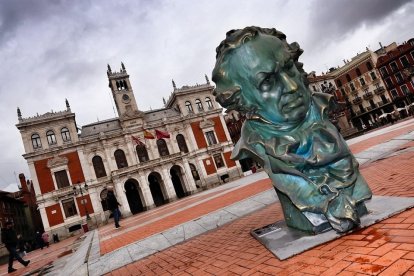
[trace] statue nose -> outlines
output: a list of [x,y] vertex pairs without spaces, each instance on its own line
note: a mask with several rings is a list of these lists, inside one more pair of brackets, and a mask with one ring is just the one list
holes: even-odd
[[297,91],[298,90],[298,86],[294,80],[289,77],[287,73],[282,72],[280,75],[285,88],[285,91],[289,93],[293,93]]

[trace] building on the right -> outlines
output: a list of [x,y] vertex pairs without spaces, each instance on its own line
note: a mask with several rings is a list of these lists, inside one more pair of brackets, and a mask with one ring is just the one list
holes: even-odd
[[398,110],[400,116],[407,116],[409,112],[409,107],[414,103],[414,38],[412,38],[380,56],[377,61],[376,68],[378,69],[387,89],[390,93],[397,110]]

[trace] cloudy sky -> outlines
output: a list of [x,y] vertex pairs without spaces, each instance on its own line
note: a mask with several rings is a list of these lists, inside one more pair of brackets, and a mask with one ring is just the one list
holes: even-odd
[[158,0],[102,1],[2,0],[0,4],[0,144],[3,150],[0,160],[0,189],[18,181],[16,175],[22,172],[30,178],[26,162],[22,156],[24,152],[19,132],[15,126],[17,119],[16,110],[19,106],[24,118],[48,112],[64,110],[67,97],[79,126],[114,117],[114,104],[110,94],[106,73],[108,62],[114,70],[119,70],[121,60],[126,65],[140,110],[162,108],[162,97],[168,98],[172,90],[171,79],[175,80],[178,87],[205,82],[204,74],[210,75],[215,62],[215,49],[229,30],[252,25],[277,28],[285,33],[289,42],[297,41],[305,51],[300,60],[305,63],[305,70],[320,73],[331,67],[342,65],[342,59],[349,59],[366,48],[377,50],[381,41],[384,46],[394,41],[400,43],[413,37],[414,13],[414,1],[394,0],[310,0],[306,1],[268,0],[197,0]]

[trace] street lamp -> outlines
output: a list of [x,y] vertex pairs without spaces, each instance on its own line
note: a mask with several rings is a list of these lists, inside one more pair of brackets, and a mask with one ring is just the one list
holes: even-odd
[[[87,220],[91,220],[91,217],[89,215],[85,202],[85,198],[83,196],[83,189],[86,193],[88,190],[88,186],[86,182],[85,181],[84,187],[82,187],[80,181],[77,182],[82,199],[82,205],[84,206],[84,210],[86,214],[86,218]],[[75,197],[77,194],[77,189],[75,185],[73,187],[73,193]]]

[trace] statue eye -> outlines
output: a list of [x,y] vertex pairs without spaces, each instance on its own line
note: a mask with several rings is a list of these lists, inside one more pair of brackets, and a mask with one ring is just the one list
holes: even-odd
[[266,76],[260,84],[260,90],[263,92],[267,92],[271,90],[273,86],[274,82],[274,75],[272,74],[270,74]]

